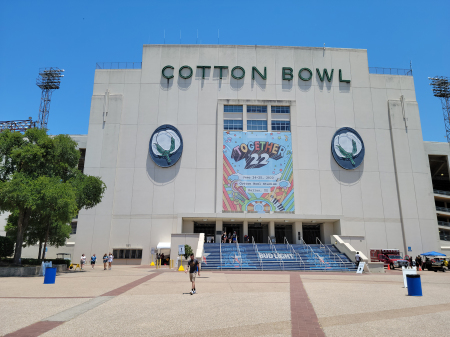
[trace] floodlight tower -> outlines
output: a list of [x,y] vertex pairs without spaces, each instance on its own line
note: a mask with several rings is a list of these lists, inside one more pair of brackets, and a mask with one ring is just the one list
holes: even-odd
[[430,84],[432,87],[433,93],[435,97],[440,97],[443,111],[446,134],[447,140],[450,144],[450,83],[448,77],[440,77],[436,76],[428,79],[432,82]]
[[47,128],[48,118],[49,114],[51,97],[53,91],[60,88],[60,83],[62,76],[63,78],[62,72],[64,72],[64,69],[55,68],[55,67],[49,68],[43,68],[39,70],[39,76],[36,81],[37,86],[42,89],[40,106],[39,111],[39,115],[38,128]]

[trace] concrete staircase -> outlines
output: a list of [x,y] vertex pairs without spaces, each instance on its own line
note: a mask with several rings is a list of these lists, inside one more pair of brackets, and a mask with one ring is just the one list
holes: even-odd
[[217,243],[209,244],[204,243],[204,255],[206,260],[202,264],[202,269],[207,270],[293,270],[316,271],[356,271],[356,266],[346,255],[342,254],[332,245],[327,245],[319,244],[315,245],[265,244],[221,244]]

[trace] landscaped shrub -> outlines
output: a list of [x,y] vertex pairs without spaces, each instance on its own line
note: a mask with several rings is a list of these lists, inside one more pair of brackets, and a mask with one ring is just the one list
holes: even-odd
[[[29,258],[22,258],[21,261],[22,265],[41,265],[42,261],[42,260],[35,259]],[[68,267],[70,266],[71,262],[71,260],[57,259],[45,259],[44,262],[52,262],[52,265],[64,264]],[[13,258],[3,258],[2,261],[9,263],[13,263]]]

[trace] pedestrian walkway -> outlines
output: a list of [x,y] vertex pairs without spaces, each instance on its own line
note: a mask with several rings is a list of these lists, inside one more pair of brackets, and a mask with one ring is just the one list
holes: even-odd
[[205,271],[196,279],[197,295],[189,296],[190,284],[187,274],[167,269],[156,269],[145,266],[115,266],[112,271],[91,270],[61,274],[54,285],[43,285],[43,277],[11,278],[0,278],[0,336],[72,336],[76,337],[103,336],[185,336],[196,337],[219,336],[326,336],[344,337],[361,336],[446,336],[448,332],[435,321],[445,322],[450,319],[450,273],[420,272],[424,296],[419,298],[406,296],[401,273],[396,271],[385,274],[368,274],[278,271]]

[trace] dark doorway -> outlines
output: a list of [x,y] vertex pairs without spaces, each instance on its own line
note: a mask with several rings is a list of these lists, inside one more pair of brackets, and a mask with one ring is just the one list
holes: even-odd
[[[215,227],[216,227],[215,223],[211,224],[206,223],[200,223],[194,222],[194,233],[204,233],[205,235],[205,243],[211,240],[211,236],[215,243]],[[208,237],[210,238],[208,241]]]
[[292,244],[292,225],[290,224],[275,224],[275,230],[276,244],[281,243],[281,244],[285,243],[284,238],[286,238],[290,244],[291,242]]
[[268,243],[268,224],[255,223],[251,224],[249,222],[248,226],[248,230],[249,242],[252,243],[252,236],[255,242],[256,243]]
[[304,225],[302,226],[303,234],[303,240],[304,240],[306,244],[316,244],[316,238],[319,238],[321,241],[320,232],[320,224],[316,225]]
[[243,243],[243,236],[242,234],[243,224],[229,224],[229,223],[223,225],[223,230],[225,233],[226,231],[227,237],[229,233],[233,234],[235,231],[238,238],[237,239],[239,243]]

